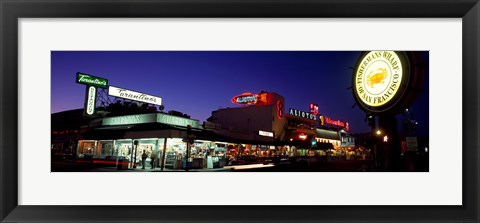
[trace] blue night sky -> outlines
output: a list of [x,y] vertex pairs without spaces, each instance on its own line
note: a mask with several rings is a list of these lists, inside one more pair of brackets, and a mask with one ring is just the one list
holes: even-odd
[[[239,106],[231,103],[231,98],[244,92],[258,93],[262,91],[276,92],[284,97],[286,113],[290,107],[308,112],[310,103],[318,103],[320,113],[334,119],[349,121],[351,132],[368,132],[369,128],[365,120],[365,113],[357,106],[352,109],[354,102],[351,89],[346,89],[351,86],[352,70],[361,52],[354,51],[193,51],[55,51],[51,52],[52,83],[52,97],[51,112],[54,113],[83,107],[86,86],[75,83],[76,71],[108,79],[110,85],[161,97],[165,107],[164,111],[175,110],[185,113],[202,123],[210,116],[212,111],[222,108]],[[412,109],[419,124],[419,132],[428,133],[428,87],[424,92],[419,96]],[[426,64],[428,64],[428,53],[425,54]],[[428,76],[424,85],[428,86]]]

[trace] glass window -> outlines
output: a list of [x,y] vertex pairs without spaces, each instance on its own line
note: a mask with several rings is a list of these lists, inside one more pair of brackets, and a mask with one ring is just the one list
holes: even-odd
[[92,156],[94,155],[95,145],[95,141],[93,140],[79,140],[77,150],[77,155],[79,158],[83,158],[85,156]]
[[113,156],[114,154],[113,144],[113,140],[99,140],[101,141],[97,141],[97,148],[94,153],[95,156],[100,157]]
[[181,161],[184,157],[185,159],[186,149],[186,144],[187,143],[183,142],[181,138],[168,138],[167,142],[165,158],[165,168],[176,169],[181,169],[182,165]]
[[132,140],[130,139],[123,139],[119,140],[115,140],[115,151],[117,151],[116,155],[119,156],[125,157],[128,161],[129,160],[133,157],[131,157],[132,153]]

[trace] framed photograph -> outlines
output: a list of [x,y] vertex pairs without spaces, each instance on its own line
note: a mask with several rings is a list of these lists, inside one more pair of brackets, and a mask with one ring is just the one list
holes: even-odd
[[148,1],[0,1],[1,17],[1,82],[0,143],[1,188],[0,222],[186,222],[479,222],[479,198],[478,107],[479,1],[299,1]]

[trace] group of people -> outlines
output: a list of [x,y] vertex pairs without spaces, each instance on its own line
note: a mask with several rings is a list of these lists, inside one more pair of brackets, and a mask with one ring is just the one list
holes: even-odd
[[[156,153],[152,151],[152,153],[150,155],[150,159],[151,169],[154,169],[156,162],[155,164],[156,158]],[[142,169],[146,169],[145,168],[146,159],[148,158],[148,156],[145,150],[144,149],[141,157]]]

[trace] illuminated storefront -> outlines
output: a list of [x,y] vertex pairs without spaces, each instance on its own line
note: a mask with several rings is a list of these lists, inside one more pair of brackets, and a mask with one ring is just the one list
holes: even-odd
[[340,135],[337,131],[324,129],[317,128],[315,129],[316,133],[315,141],[320,144],[322,144],[320,143],[332,145],[329,147],[319,151],[319,155],[324,156],[337,157],[342,156],[341,143]]
[[187,152],[187,126],[193,127],[190,134],[195,135],[196,139],[192,141],[190,148],[189,162],[190,168],[210,168],[224,166],[226,162],[227,147],[227,143],[223,142],[216,142],[222,137],[210,131],[204,130],[197,120],[174,116],[163,113],[152,113],[150,114],[144,114],[109,117],[101,119],[101,125],[94,128],[84,134],[84,139],[77,142],[76,155],[78,159],[97,160],[109,160],[113,158],[112,162],[118,162],[118,160],[127,160],[129,168],[137,167],[141,167],[142,155],[143,153],[147,154],[146,167],[150,169],[152,164],[156,167],[162,167],[162,162],[165,169],[180,169],[185,168],[185,160]]

